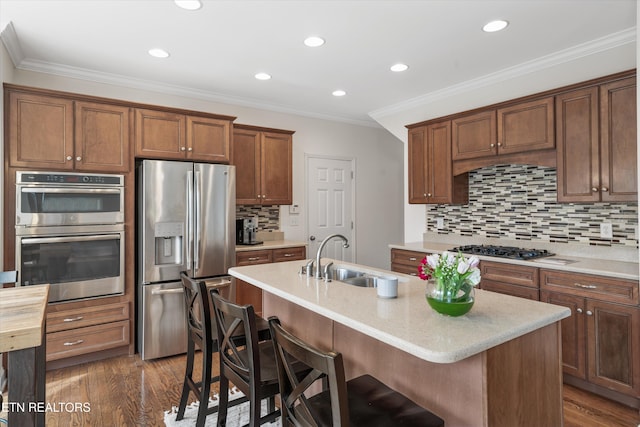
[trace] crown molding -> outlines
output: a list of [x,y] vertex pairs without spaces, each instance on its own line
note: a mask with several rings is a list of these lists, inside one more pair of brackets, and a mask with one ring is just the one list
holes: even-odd
[[10,57],[15,67],[24,60],[24,55],[19,42],[12,22],[9,22],[2,30],[0,33],[0,38],[5,46]]
[[585,57],[631,43],[636,43],[636,26],[630,28],[544,56],[477,78],[441,89],[369,112],[369,114],[374,120],[436,102],[453,96],[462,94],[508,80],[526,75]]

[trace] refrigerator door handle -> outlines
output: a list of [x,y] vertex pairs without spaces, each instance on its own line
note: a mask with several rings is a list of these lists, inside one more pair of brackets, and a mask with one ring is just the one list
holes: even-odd
[[193,182],[194,180],[193,171],[187,171],[187,186],[186,190],[187,198],[187,228],[186,235],[187,233],[186,254],[186,264],[187,270],[191,270],[192,266],[193,250],[193,238],[194,216],[193,206],[194,204],[194,189]]
[[201,234],[202,226],[201,222],[203,217],[202,208],[201,171],[195,171],[194,184],[195,208],[194,229],[193,237],[195,242],[194,247],[194,253],[193,268],[195,274],[200,268],[200,256],[199,252],[201,240]]
[[182,288],[176,288],[174,289],[154,289],[151,291],[151,295],[156,295],[175,294],[180,294],[184,292]]

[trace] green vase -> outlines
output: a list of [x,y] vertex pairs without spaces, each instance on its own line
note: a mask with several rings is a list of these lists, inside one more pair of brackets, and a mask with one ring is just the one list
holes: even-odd
[[458,287],[452,284],[444,283],[435,279],[428,279],[426,289],[426,299],[429,305],[437,312],[446,315],[455,317],[463,315],[470,311],[474,303],[475,287],[465,283]]

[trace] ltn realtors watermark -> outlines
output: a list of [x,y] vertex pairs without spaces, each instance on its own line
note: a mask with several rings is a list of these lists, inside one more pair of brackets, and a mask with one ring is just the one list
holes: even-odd
[[21,412],[38,413],[61,413],[84,412],[91,412],[91,406],[89,402],[4,402],[2,405],[2,412],[15,413]]

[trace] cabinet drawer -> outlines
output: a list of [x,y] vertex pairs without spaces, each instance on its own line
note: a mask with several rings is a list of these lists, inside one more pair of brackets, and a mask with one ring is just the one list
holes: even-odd
[[483,279],[480,286],[484,290],[490,291],[513,296],[539,301],[539,289],[530,287],[510,284]]
[[71,329],[78,328],[129,319],[129,302],[110,304],[47,313],[46,320],[47,333],[51,333]]
[[639,305],[639,285],[638,281],[609,278],[601,276],[564,272],[553,270],[546,270],[542,269],[540,275],[541,289],[553,292],[557,292],[587,297],[609,302],[614,302],[631,305]]
[[237,252],[236,255],[236,266],[242,266],[258,264],[271,263],[273,259],[271,250],[259,250],[255,251]]
[[297,260],[302,260],[306,258],[306,247],[290,247],[292,248],[273,249],[273,262],[279,262]]
[[486,280],[501,282],[508,284],[524,286],[539,289],[539,269],[536,267],[532,267],[483,261],[481,263],[481,271],[482,281]]
[[46,360],[49,361],[61,359],[84,354],[91,353],[122,346],[129,345],[129,320],[121,321],[51,333],[47,333],[46,338],[47,353]]
[[403,264],[396,263],[392,263],[391,266],[391,271],[407,274],[418,277],[418,267],[416,266],[411,266]]
[[391,264],[401,264],[412,267],[417,268],[423,258],[428,254],[423,252],[402,250],[398,249],[391,249]]

